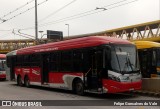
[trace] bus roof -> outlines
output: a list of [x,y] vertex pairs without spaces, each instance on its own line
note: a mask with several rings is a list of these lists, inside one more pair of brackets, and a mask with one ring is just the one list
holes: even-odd
[[6,55],[4,54],[0,54],[0,59],[5,59],[6,57]]
[[160,47],[160,43],[149,41],[136,41],[132,42],[137,46],[138,49],[143,49],[156,47]]
[[92,36],[88,37],[79,38],[68,40],[56,42],[45,44],[34,46],[26,48],[20,49],[16,51],[15,51],[17,55],[25,54],[29,54],[41,52],[46,52],[60,50],[64,50],[77,48],[81,48],[88,47],[97,46],[103,44],[115,43],[118,44],[132,44],[132,43],[126,40],[110,37],[102,36],[101,36]]

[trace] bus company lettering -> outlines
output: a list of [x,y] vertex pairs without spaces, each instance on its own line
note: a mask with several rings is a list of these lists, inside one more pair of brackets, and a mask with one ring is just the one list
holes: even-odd
[[24,68],[21,70],[25,73],[29,73],[30,71],[30,69],[26,69]]
[[38,75],[40,75],[40,71],[39,71],[32,69],[32,73]]
[[22,70],[19,68],[16,70],[19,72]]
[[49,48],[43,49],[35,50],[35,52],[39,52],[50,51],[58,50],[58,47],[54,47],[56,48]]

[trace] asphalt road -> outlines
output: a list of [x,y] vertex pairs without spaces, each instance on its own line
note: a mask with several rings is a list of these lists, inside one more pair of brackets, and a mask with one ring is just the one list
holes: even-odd
[[[125,93],[117,94],[105,94],[101,95],[93,94],[86,93],[85,96],[81,96],[74,94],[70,91],[61,90],[57,89],[40,87],[36,86],[32,86],[31,88],[21,87],[17,86],[15,82],[5,81],[0,81],[0,100],[68,100],[66,101],[71,100],[73,101],[78,100],[83,100],[81,101],[88,100],[105,100],[112,101],[117,100],[115,101],[132,100],[154,100],[159,100],[159,98],[157,97],[145,96]],[[2,107],[1,105],[0,109],[40,109],[80,109],[160,109],[160,107],[156,106],[52,106],[34,107]],[[98,104],[98,101],[97,102]]]

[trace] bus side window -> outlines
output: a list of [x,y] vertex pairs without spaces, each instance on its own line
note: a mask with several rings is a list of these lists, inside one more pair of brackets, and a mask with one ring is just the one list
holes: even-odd
[[2,67],[4,70],[5,63],[4,59],[2,62]]
[[40,66],[41,56],[38,54],[34,54],[36,55],[31,55],[30,60],[31,61],[30,65],[33,66]]
[[24,57],[24,61],[23,65],[26,66],[30,66],[30,56],[29,55],[25,55]]
[[61,71],[63,71],[67,72],[73,70],[71,69],[72,67],[72,51],[65,51],[61,53]]
[[78,72],[82,70],[82,61],[83,55],[81,51],[79,50],[74,50],[73,53],[73,71],[74,71]]
[[23,60],[23,56],[17,56],[16,61],[16,65],[18,66],[22,66],[24,61]]
[[58,71],[59,69],[60,61],[59,57],[60,59],[60,56],[58,52],[53,52],[52,54],[51,52],[50,59],[50,71]]

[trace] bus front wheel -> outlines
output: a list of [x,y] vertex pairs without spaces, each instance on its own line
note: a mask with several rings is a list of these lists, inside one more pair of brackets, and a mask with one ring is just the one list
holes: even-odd
[[21,76],[18,76],[17,80],[17,84],[18,86],[22,86],[23,85]]
[[24,80],[24,82],[25,86],[29,88],[30,86],[30,82],[28,76],[26,76]]
[[83,82],[81,80],[77,80],[75,84],[75,93],[79,95],[84,95],[84,89]]

